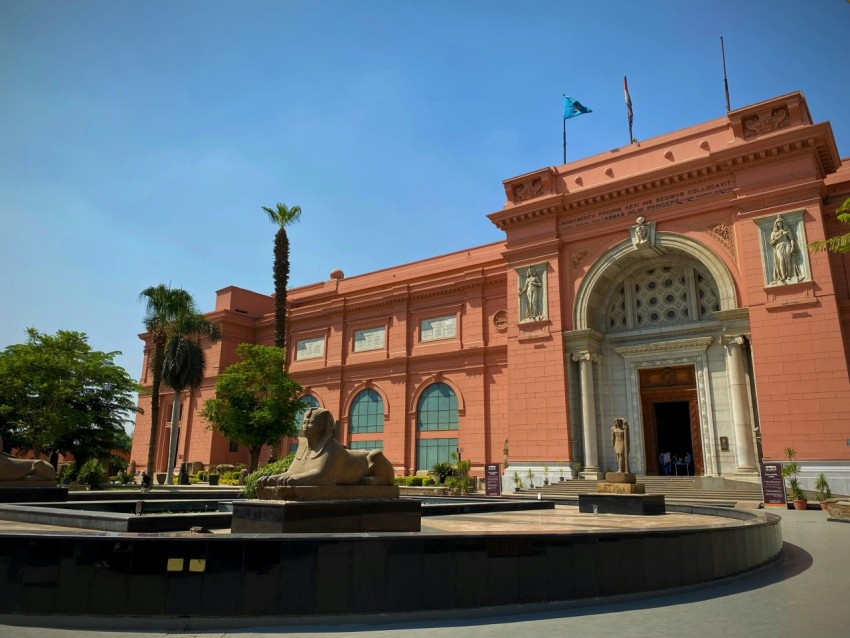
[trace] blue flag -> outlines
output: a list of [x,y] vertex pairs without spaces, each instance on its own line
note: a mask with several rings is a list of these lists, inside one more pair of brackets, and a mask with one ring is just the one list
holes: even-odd
[[564,95],[563,98],[563,119],[566,120],[582,114],[591,113],[591,109],[584,106],[579,101]]

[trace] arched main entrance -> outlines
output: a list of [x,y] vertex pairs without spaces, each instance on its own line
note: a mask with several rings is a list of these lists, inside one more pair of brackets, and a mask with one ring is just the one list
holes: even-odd
[[[631,466],[639,473],[659,473],[659,453],[690,460],[671,472],[717,474],[750,466],[752,454],[749,399],[736,393],[736,380],[744,375],[738,345],[748,332],[748,311],[736,308],[735,282],[722,260],[703,245],[686,236],[659,232],[652,247],[636,247],[629,239],[613,247],[592,266],[582,280],[574,306],[574,331],[565,334],[565,345],[571,357],[570,379],[580,392],[571,397],[572,421],[581,423],[581,450],[586,468],[602,472],[615,465],[608,434],[614,418],[627,417],[632,435]],[[738,437],[744,444],[737,458],[720,452],[719,437]]]

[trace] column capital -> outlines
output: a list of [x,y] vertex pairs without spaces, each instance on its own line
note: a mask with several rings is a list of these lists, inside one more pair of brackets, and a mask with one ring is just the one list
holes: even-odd
[[573,361],[589,361],[593,363],[597,363],[602,360],[602,356],[599,354],[587,352],[578,352],[570,354]]
[[720,341],[722,345],[729,349],[742,346],[746,343],[747,338],[746,335],[738,334],[739,335],[731,334],[724,334]]

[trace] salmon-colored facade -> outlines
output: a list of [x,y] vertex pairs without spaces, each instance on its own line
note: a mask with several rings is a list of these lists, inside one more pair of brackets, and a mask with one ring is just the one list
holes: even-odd
[[[842,165],[829,123],[813,123],[803,94],[793,93],[727,113],[723,118],[564,165],[546,168],[504,181],[507,203],[488,219],[505,232],[505,241],[350,278],[335,270],[328,281],[290,290],[288,332],[290,372],[316,404],[331,410],[340,421],[339,438],[351,447],[380,445],[400,475],[422,470],[459,448],[479,476],[485,463],[502,463],[507,443],[511,471],[558,474],[557,463],[580,462],[588,473],[602,472],[615,466],[610,431],[614,418],[627,418],[631,431],[630,468],[637,473],[660,473],[663,452],[689,457],[688,473],[739,478],[756,477],[759,460],[781,460],[791,446],[804,466],[803,482],[824,471],[838,491],[850,493],[850,425],[844,413],[850,402],[848,331],[850,327],[850,261],[846,256],[806,252],[805,243],[844,232],[833,211],[850,195],[850,161]],[[220,290],[210,319],[221,323],[224,339],[208,348],[208,379],[183,407],[180,460],[219,463],[245,462],[246,454],[204,426],[196,411],[213,392],[217,372],[233,362],[239,342],[273,343],[273,299],[268,296],[232,287]],[[143,470],[150,426],[144,414],[137,418],[132,457]],[[170,395],[164,393],[158,464],[164,465]]]

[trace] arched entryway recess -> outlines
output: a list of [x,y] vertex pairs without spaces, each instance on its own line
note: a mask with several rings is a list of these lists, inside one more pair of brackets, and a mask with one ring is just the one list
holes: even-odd
[[[735,282],[723,261],[704,245],[684,235],[657,232],[651,245],[637,246],[630,238],[614,246],[595,262],[581,282],[573,309],[575,330],[565,333],[571,390],[571,421],[581,423],[580,450],[587,470],[603,472],[615,468],[610,429],[615,417],[627,417],[631,432],[630,465],[637,473],[659,472],[658,463],[650,460],[667,441],[675,441],[682,449],[670,452],[700,454],[698,472],[710,475],[755,473],[756,467],[753,427],[755,410],[749,392],[751,370],[748,355],[749,322],[747,309],[738,308]],[[661,393],[645,379],[677,378],[664,370],[682,371],[693,380],[691,409],[678,410],[662,404],[667,396],[671,403],[686,400],[672,392]],[[679,428],[682,434],[669,439],[672,426]],[[659,371],[658,375],[647,375],[647,371]],[[646,414],[649,409],[661,411]]]

